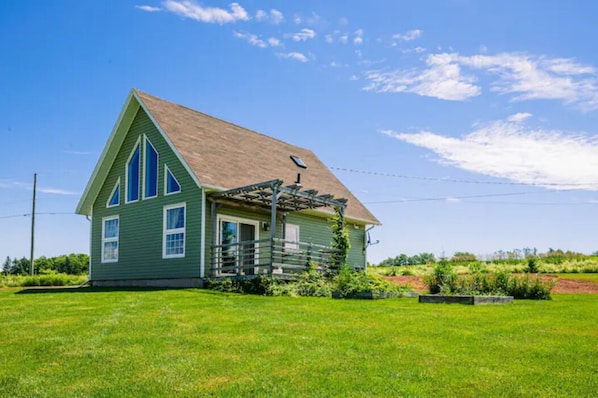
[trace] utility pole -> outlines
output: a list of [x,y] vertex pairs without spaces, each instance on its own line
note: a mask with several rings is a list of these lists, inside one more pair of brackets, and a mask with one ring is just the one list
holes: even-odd
[[33,190],[32,210],[31,217],[31,236],[30,259],[30,271],[31,275],[34,275],[34,239],[35,217],[36,194],[37,173],[34,173]]

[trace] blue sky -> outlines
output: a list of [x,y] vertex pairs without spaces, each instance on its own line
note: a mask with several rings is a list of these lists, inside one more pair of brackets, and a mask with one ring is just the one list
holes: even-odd
[[141,0],[137,1],[21,1],[0,2],[0,244],[0,257],[28,256],[31,201],[33,172],[39,173],[36,230],[36,254],[49,256],[72,252],[89,252],[89,222],[83,217],[72,214],[131,87],[135,88],[313,150],[384,224],[372,230],[372,239],[381,241],[368,254],[371,262],[402,253],[413,254],[424,251],[449,255],[458,250],[482,254],[525,247],[569,249],[589,253],[598,250],[595,231],[598,224],[598,58],[596,47],[598,6],[591,2],[533,1],[305,1],[297,2]]

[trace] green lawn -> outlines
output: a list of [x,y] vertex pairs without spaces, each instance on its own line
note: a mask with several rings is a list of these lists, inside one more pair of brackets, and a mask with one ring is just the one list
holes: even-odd
[[598,283],[598,273],[561,273],[559,274],[555,274],[557,275],[561,278],[566,279],[571,279],[580,280]]
[[414,298],[371,301],[229,295],[200,290],[96,290],[88,289],[20,293],[13,289],[0,289],[0,396],[96,396],[125,397],[168,396],[367,397],[371,396],[456,397],[500,396],[505,397],[547,396],[580,397],[596,396],[598,389],[598,295],[556,295],[553,301],[519,301],[509,306],[477,306],[418,304]]

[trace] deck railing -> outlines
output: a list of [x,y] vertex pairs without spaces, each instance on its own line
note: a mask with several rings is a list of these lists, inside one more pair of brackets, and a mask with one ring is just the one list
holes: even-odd
[[337,269],[339,265],[339,249],[313,243],[286,241],[278,238],[268,239],[257,240],[211,246],[211,261],[212,277],[218,277],[265,274],[265,275],[292,276],[307,270],[312,266],[322,269]]

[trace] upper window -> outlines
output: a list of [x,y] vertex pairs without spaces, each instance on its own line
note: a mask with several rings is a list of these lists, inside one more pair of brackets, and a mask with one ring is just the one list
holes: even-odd
[[102,263],[117,262],[118,260],[119,238],[119,216],[103,217],[102,228]]
[[158,195],[158,153],[153,146],[147,137],[144,137],[145,146],[144,159],[144,192],[143,199],[155,197]]
[[126,177],[127,181],[127,193],[126,202],[133,202],[139,200],[140,178],[140,145],[138,141],[131,154],[127,163]]
[[179,183],[170,170],[166,165],[165,168],[165,189],[166,195],[176,193],[181,191],[181,188]]
[[106,205],[107,207],[111,207],[118,206],[120,202],[120,178],[119,178],[116,183],[114,187]]
[[183,202],[182,204],[169,205],[164,207],[163,234],[163,258],[168,258],[185,257],[186,211],[186,206]]

